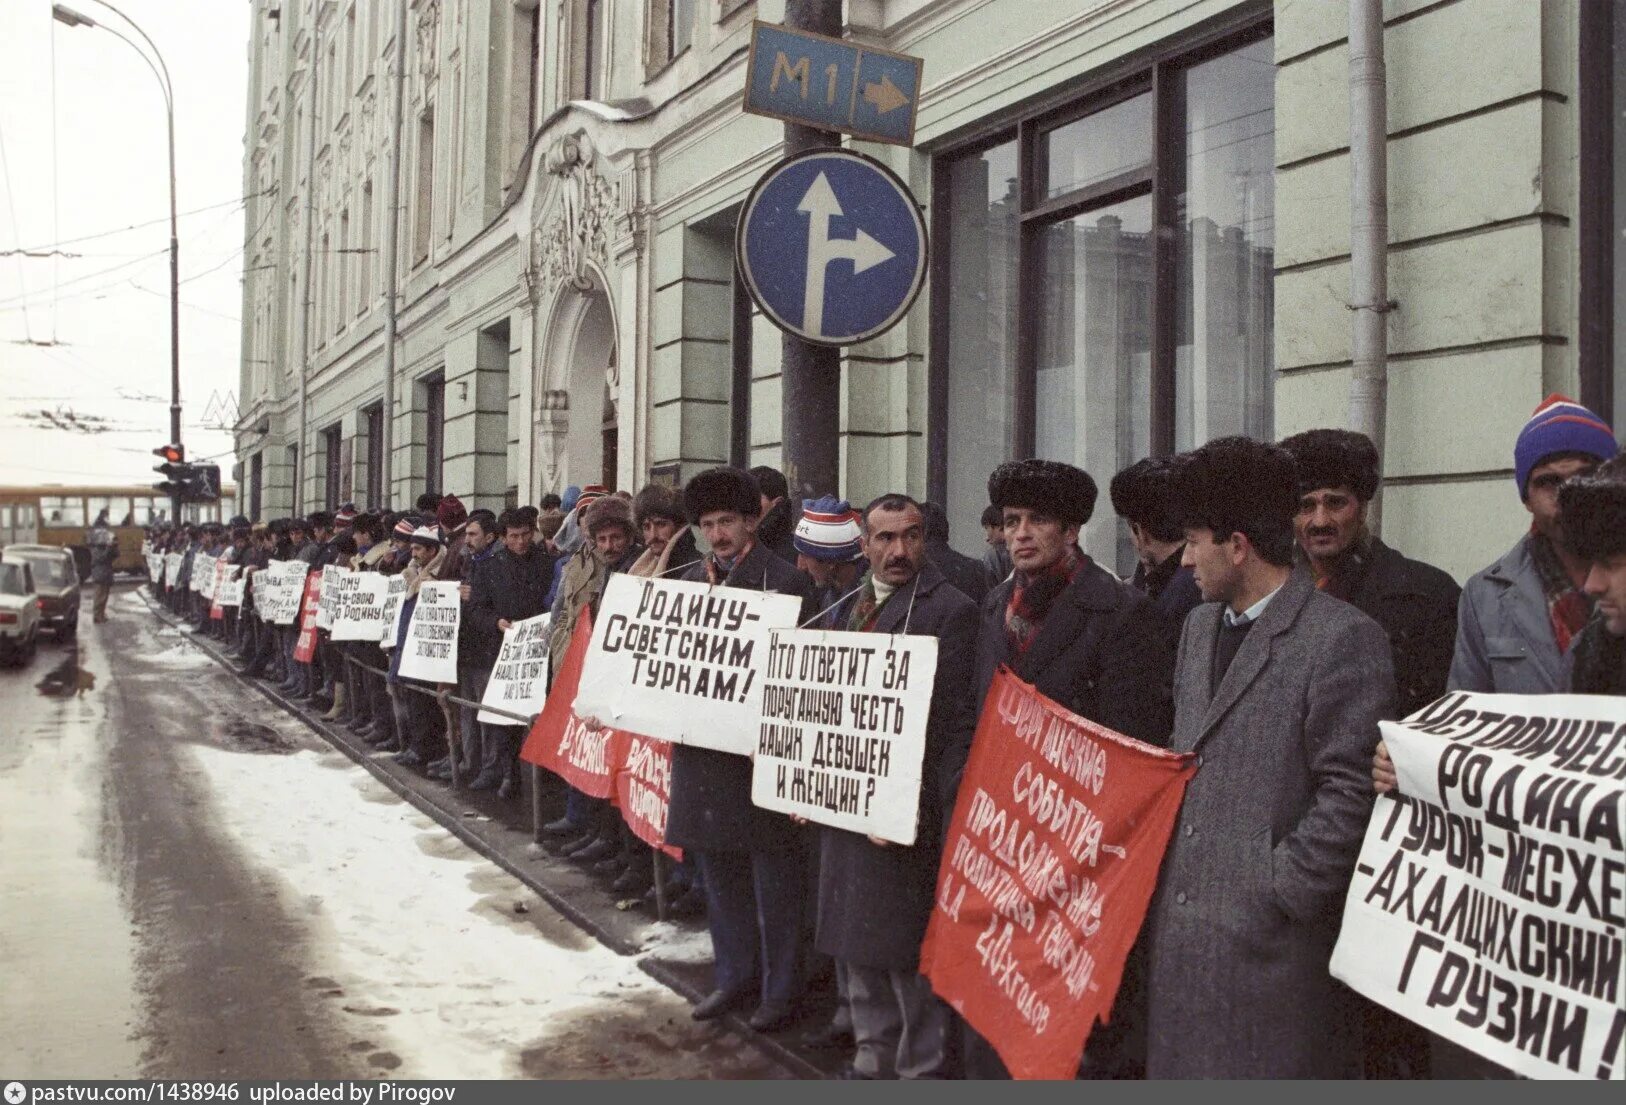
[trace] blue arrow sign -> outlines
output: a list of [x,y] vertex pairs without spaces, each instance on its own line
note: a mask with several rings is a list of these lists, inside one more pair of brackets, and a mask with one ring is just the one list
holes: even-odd
[[739,222],[736,245],[738,263],[752,297],[777,326],[808,341],[827,346],[863,342],[890,329],[902,318],[920,291],[927,265],[927,232],[919,207],[906,185],[886,167],[862,154],[840,149],[807,152],[781,162],[759,180],[748,197]]
[[923,59],[758,21],[754,22],[744,109],[750,112],[898,145],[912,145]]

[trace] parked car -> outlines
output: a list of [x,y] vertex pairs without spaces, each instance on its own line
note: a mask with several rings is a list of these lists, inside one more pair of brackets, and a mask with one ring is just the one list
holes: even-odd
[[35,588],[32,569],[27,561],[8,552],[0,555],[0,658],[20,666],[31,661],[35,653],[40,625],[39,598]]
[[59,641],[70,639],[76,635],[81,603],[81,583],[74,556],[70,550],[54,546],[31,544],[15,544],[6,547],[5,554],[9,557],[25,560],[31,569],[39,596],[42,628],[49,629]]

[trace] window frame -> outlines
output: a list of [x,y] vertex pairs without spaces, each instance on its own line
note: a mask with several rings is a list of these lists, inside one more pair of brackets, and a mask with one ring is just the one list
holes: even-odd
[[[1185,112],[1177,73],[1275,34],[1270,6],[1252,3],[1179,38],[1135,54],[1083,81],[1054,91],[932,149],[930,229],[932,240],[930,283],[934,289],[929,324],[927,488],[930,499],[946,502],[950,461],[949,432],[950,350],[947,288],[951,287],[949,174],[954,163],[1016,140],[1019,196],[1012,450],[1015,457],[1033,456],[1037,433],[1038,327],[1040,233],[1046,226],[1098,208],[1149,194],[1153,208],[1152,378],[1149,382],[1150,453],[1165,455],[1174,450],[1177,417],[1176,358],[1178,337],[1176,192],[1185,170],[1169,147],[1175,138],[1184,157]],[[1154,98],[1148,164],[1047,199],[1044,195],[1043,137],[1051,131],[1147,92]]]

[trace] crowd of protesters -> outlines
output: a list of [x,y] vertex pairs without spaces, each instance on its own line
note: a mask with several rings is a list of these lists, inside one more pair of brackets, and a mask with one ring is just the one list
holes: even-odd
[[[1327,972],[1343,903],[1375,794],[1396,785],[1377,727],[1453,691],[1626,695],[1626,458],[1602,417],[1559,396],[1535,410],[1513,445],[1515,484],[1504,508],[1527,533],[1466,585],[1382,542],[1366,524],[1381,479],[1377,449],[1357,432],[1312,429],[1275,444],[1229,436],[1178,456],[1143,459],[1110,477],[1109,497],[1137,552],[1133,578],[1123,580],[1079,547],[1080,532],[1097,509],[1097,480],[1072,465],[1039,459],[1004,463],[991,474],[981,526],[987,550],[979,560],[948,547],[950,521],[939,506],[895,492],[856,510],[834,490],[796,505],[777,470],[712,468],[677,491],[654,483],[630,496],[593,485],[498,515],[427,495],[408,512],[332,514],[154,532],[154,549],[185,554],[170,607],[236,647],[245,675],[268,679],[432,778],[450,779],[453,754],[467,786],[515,795],[520,726],[477,724],[471,707],[448,724],[432,696],[406,692],[395,662],[375,644],[324,642],[307,664],[293,658],[297,628],[263,625],[250,612],[214,621],[186,583],[200,551],[253,571],[289,558],[406,576],[408,605],[429,579],[461,583],[458,697],[478,703],[508,624],[549,611],[553,666],[614,573],[681,578],[797,596],[803,624],[853,632],[922,634],[939,639],[916,844],[904,847],[754,807],[749,759],[686,744],[674,747],[668,839],[687,853],[666,889],[679,912],[707,916],[714,953],[714,987],[692,1012],[700,1020],[739,1010],[761,1032],[797,1024],[811,970],[833,965],[840,1000],[833,1020],[808,1034],[808,1045],[846,1049],[848,1078],[1003,1077],[999,1056],[938,999],[916,968],[933,901],[945,826],[971,751],[982,699],[1001,665],[1083,718],[1151,744],[1199,754],[1110,1024],[1096,1027],[1079,1072],[1084,1077],[1434,1076],[1497,1075],[1491,1064],[1356,996]],[[618,895],[650,893],[655,866],[609,802],[570,790],[561,816],[542,827],[556,851],[606,876]]]

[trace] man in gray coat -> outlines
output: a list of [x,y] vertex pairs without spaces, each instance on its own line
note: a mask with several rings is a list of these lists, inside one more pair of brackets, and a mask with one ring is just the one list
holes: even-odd
[[1448,681],[1449,690],[1526,694],[1562,693],[1568,685],[1571,646],[1591,615],[1592,601],[1582,590],[1588,564],[1572,551],[1559,523],[1558,489],[1570,476],[1586,474],[1619,451],[1612,431],[1596,413],[1556,394],[1542,403],[1523,427],[1515,444],[1515,478],[1520,498],[1531,516],[1532,528],[1506,555],[1470,579],[1461,596],[1456,647]]
[[1188,786],[1148,916],[1148,1078],[1356,1077],[1360,1074],[1359,1017],[1351,995],[1327,970],[1345,894],[1374,800],[1367,774],[1381,719],[1391,710],[1395,692],[1389,645],[1381,626],[1354,607],[1317,591],[1309,575],[1293,572],[1293,520],[1299,502],[1293,458],[1281,448],[1234,436],[1211,442],[1181,460],[1179,494],[1187,544],[1183,562],[1193,567],[1205,602],[1186,619],[1175,673],[1173,749],[1196,754],[1198,771]]

